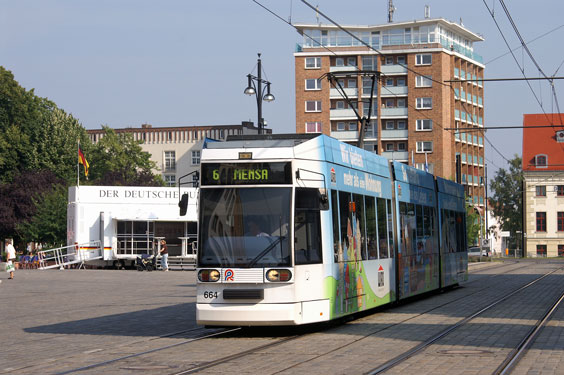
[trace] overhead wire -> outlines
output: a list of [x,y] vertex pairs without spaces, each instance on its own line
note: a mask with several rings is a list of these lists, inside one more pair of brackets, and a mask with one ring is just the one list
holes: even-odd
[[[545,73],[536,60],[533,56],[531,52],[520,33],[508,9],[505,4],[504,0],[499,0],[500,3],[515,32],[523,47],[523,49],[527,54],[538,70],[545,78],[550,79]],[[551,83],[554,100],[558,113],[560,113],[560,108],[556,92],[554,89],[554,84],[552,80]]]
[[[503,40],[517,65],[523,76],[525,76],[524,70],[519,63],[508,42],[494,14],[490,8],[485,0],[482,0],[496,26]],[[536,100],[544,114],[549,123],[552,123],[542,104],[540,100],[532,87],[528,81],[526,81],[529,88]]]

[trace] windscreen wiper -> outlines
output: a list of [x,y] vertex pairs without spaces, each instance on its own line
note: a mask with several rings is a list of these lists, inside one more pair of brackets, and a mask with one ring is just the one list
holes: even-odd
[[259,260],[267,254],[279,243],[284,239],[285,239],[285,236],[281,236],[273,242],[257,255],[248,265],[249,268],[254,266]]

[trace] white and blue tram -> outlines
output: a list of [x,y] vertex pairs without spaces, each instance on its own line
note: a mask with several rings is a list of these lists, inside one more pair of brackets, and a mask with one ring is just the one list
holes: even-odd
[[462,186],[413,168],[322,135],[311,138],[293,135],[253,139],[243,138],[208,144],[201,154],[201,180],[198,240],[197,323],[208,325],[295,325],[326,321],[458,283],[467,278],[464,195]]

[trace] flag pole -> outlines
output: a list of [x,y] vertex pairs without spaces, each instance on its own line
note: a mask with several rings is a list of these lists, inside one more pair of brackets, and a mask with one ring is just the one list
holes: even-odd
[[76,156],[77,164],[77,187],[79,187],[79,183],[80,165],[78,161],[78,156],[80,152],[80,139],[78,139],[77,142],[77,152]]

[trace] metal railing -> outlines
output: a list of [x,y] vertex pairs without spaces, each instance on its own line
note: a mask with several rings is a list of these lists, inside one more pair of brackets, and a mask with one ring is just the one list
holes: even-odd
[[103,249],[101,248],[100,241],[93,241],[88,243],[78,244],[71,245],[57,248],[39,251],[37,254],[39,262],[39,269],[65,268],[63,266],[74,264],[82,264],[86,261],[97,259],[101,259],[103,256]]

